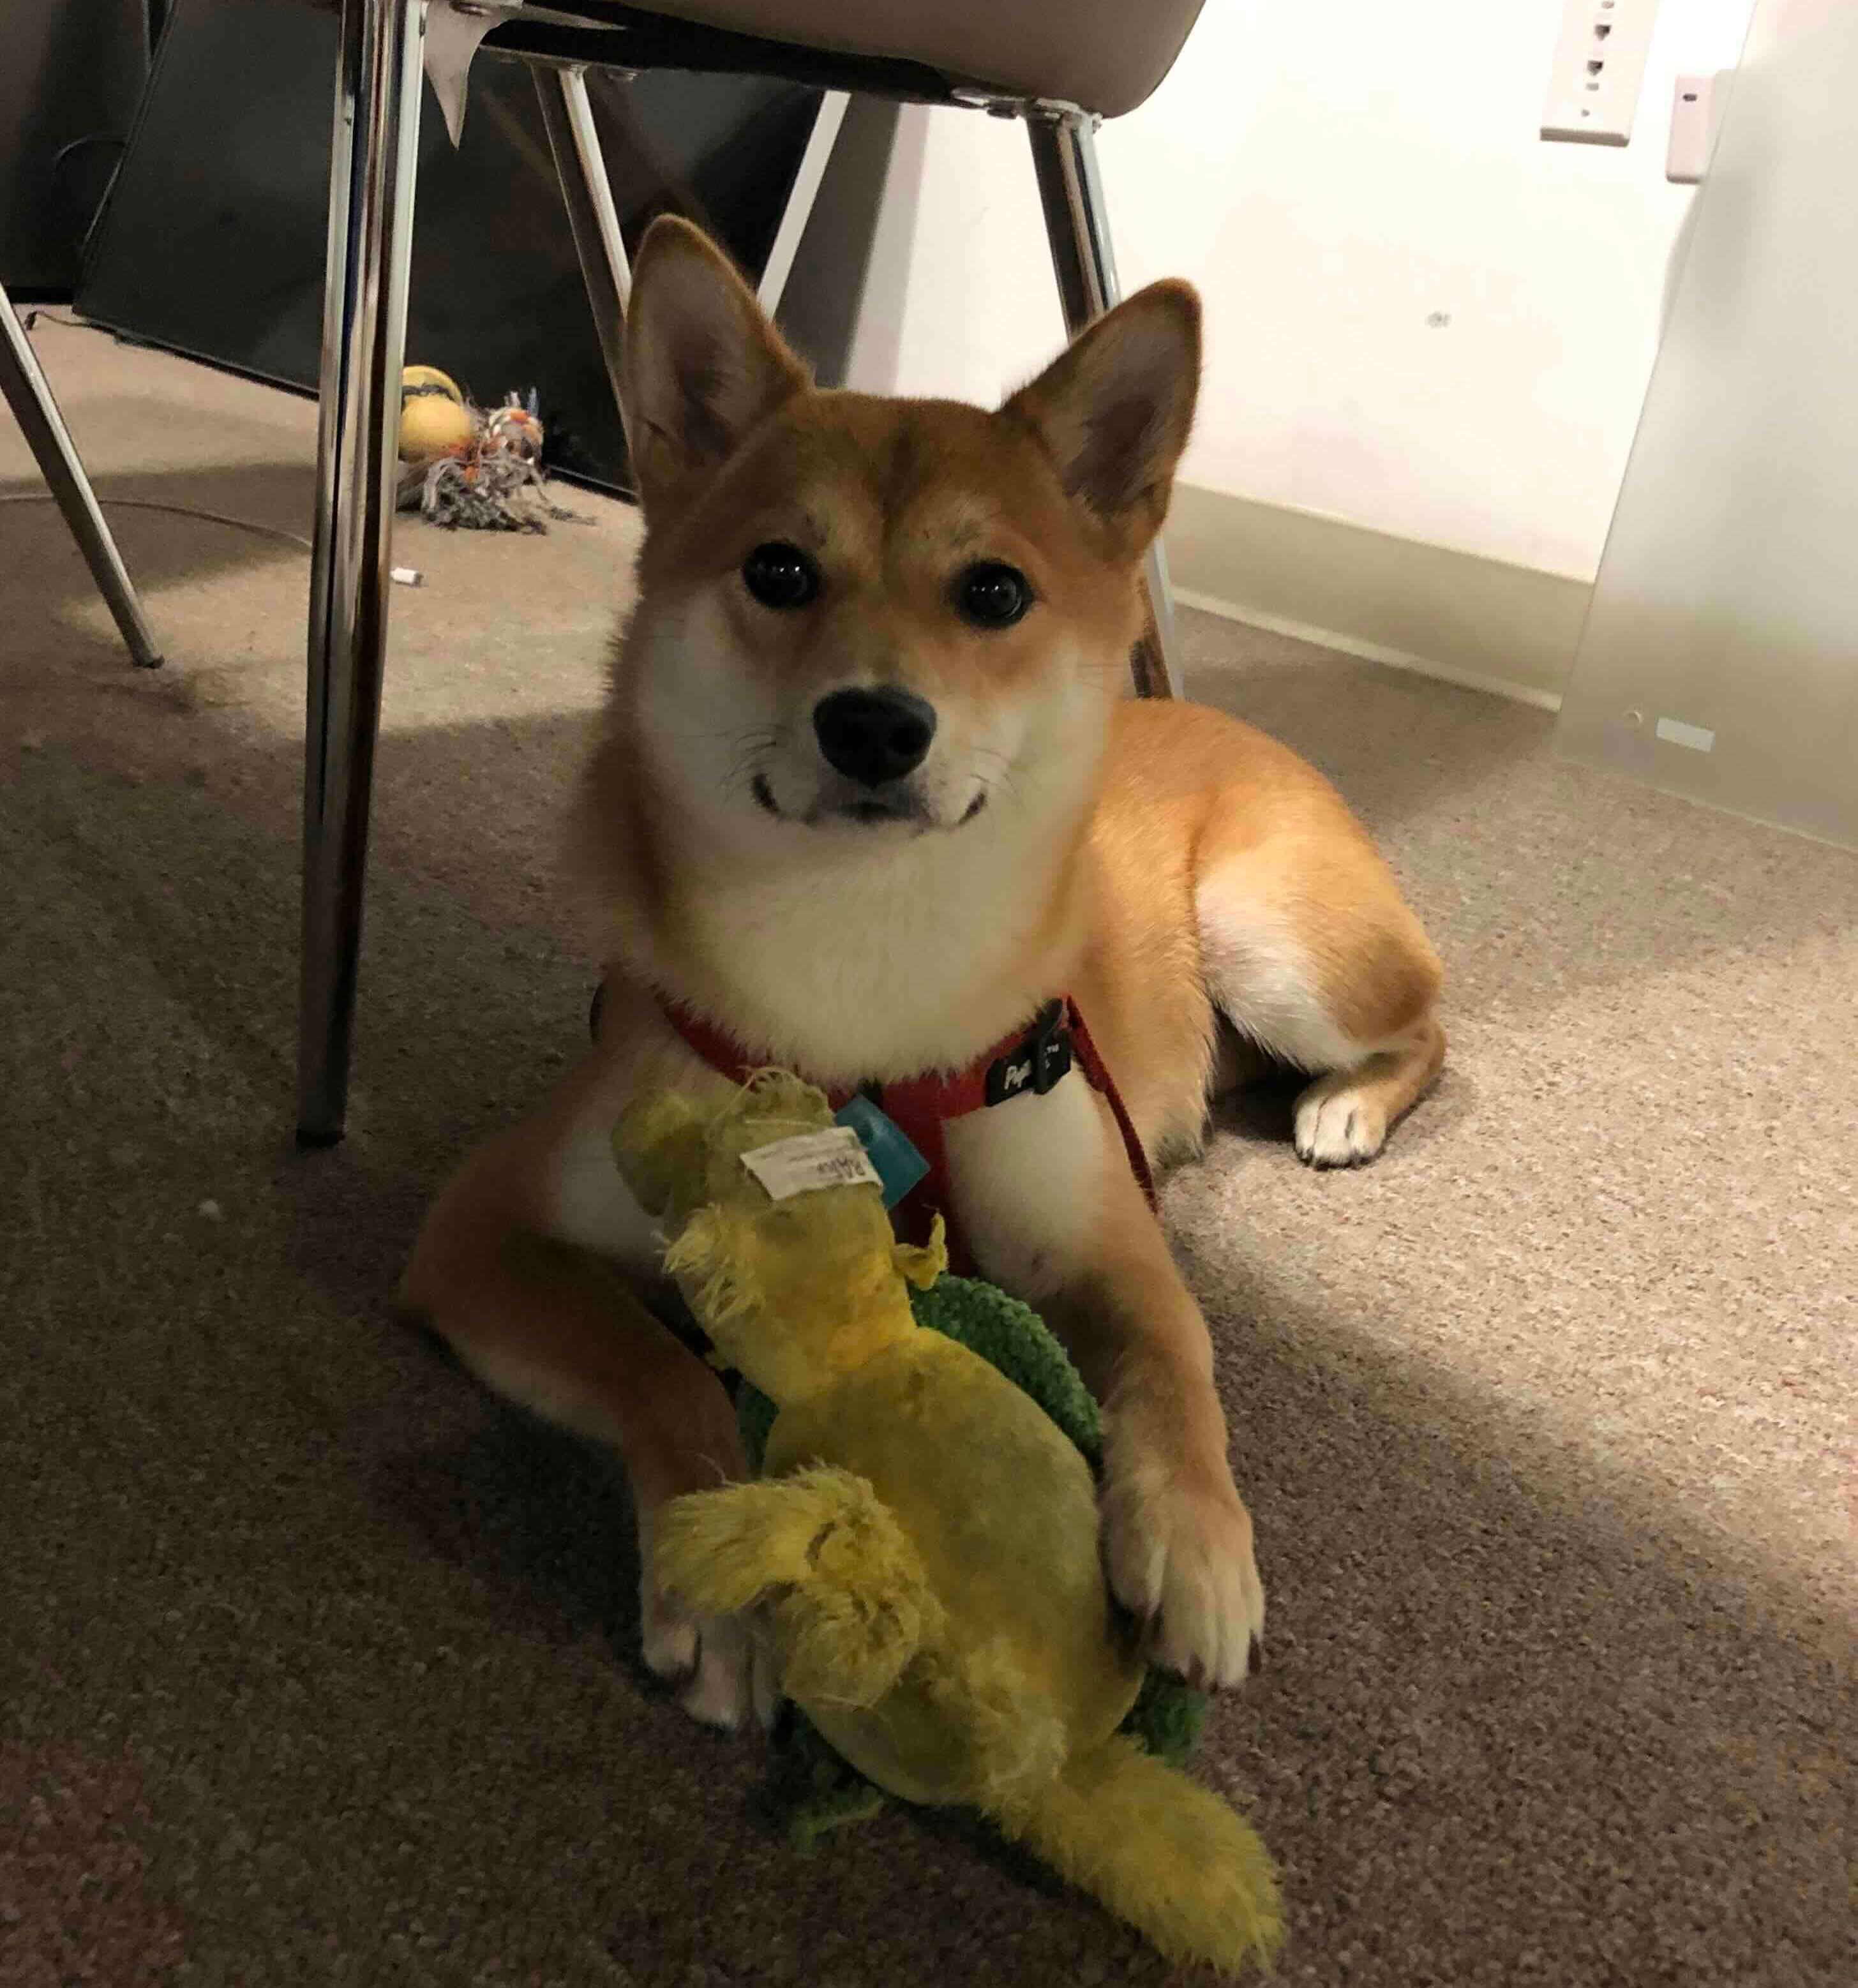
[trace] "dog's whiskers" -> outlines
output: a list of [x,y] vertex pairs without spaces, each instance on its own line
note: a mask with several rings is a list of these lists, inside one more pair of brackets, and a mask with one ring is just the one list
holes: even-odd
[[[980,781],[981,795],[990,798],[998,792],[1023,807],[1025,796],[1016,777],[1016,769],[1010,756],[1000,749],[980,748],[976,751],[976,772]],[[980,762],[987,761],[993,762],[991,770]]]
[[780,742],[780,733],[777,729],[759,729],[747,732],[720,732],[709,735],[712,738],[724,738],[733,740],[738,749],[737,756],[722,781],[724,795],[733,798],[763,770]]

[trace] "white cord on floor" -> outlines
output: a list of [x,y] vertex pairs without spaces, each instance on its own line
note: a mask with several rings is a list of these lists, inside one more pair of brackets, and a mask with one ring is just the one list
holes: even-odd
[[[157,500],[128,497],[104,497],[99,495],[97,502],[105,508],[133,508],[215,522],[269,538],[313,553],[312,542],[299,534],[254,521],[202,509]],[[27,313],[23,323],[29,333],[40,316],[66,328],[108,335],[120,343],[139,344],[142,342],[104,326],[69,317],[56,316],[42,307],[35,307]],[[51,492],[31,492],[0,495],[0,504],[20,502],[51,502],[57,501]],[[424,574],[415,568],[392,568],[392,580],[399,585],[417,587],[424,585]]]
[[[212,522],[289,543],[309,553],[314,550],[310,540],[299,534],[256,522],[202,509],[161,501],[129,497],[98,495],[98,502],[104,508],[133,508]],[[44,503],[58,501],[49,491],[0,494],[0,503]]]

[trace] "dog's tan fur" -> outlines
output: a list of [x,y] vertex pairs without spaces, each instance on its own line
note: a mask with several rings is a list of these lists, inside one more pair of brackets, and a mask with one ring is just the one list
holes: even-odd
[[[600,1040],[589,1060],[533,1117],[473,1157],[433,1209],[409,1270],[405,1293],[491,1384],[623,1452],[646,1538],[663,1499],[740,1469],[733,1420],[709,1369],[620,1294],[615,1271],[650,1275],[653,1239],[606,1154],[610,1125],[644,1087],[721,1085],[664,1020],[660,992],[708,1013],[752,1053],[847,1084],[965,1064],[1060,991],[1075,996],[1152,1154],[1191,1148],[1237,1044],[1248,1043],[1311,1073],[1295,1114],[1298,1151],[1318,1165],[1368,1159],[1439,1068],[1438,962],[1373,847],[1327,783],[1283,747],[1210,710],[1124,701],[1127,657],[1143,620],[1139,566],[1163,519],[1197,386],[1199,306],[1184,285],[1157,284],[1109,314],[1000,411],[816,391],[724,262],[694,229],[660,222],[639,256],[628,329],[628,402],[647,521],[635,612],[617,657],[609,719],[581,795],[577,835],[614,934]],[[1263,1622],[1249,1519],[1234,1486],[1207,1330],[1129,1168],[1108,1107],[1081,1079],[953,1123],[947,1139],[955,1205],[982,1270],[1041,1307],[1106,1406],[1104,1546],[1115,1592],[1152,1626],[1161,1656],[1219,1685],[1241,1678]],[[837,688],[876,684],[908,688],[936,708],[933,749],[898,791],[902,818],[860,824],[811,735],[814,702]],[[729,1724],[748,1708],[750,1658],[736,1626],[680,1620],[672,1598],[644,1595],[645,1655],[661,1672],[687,1672],[692,1709]],[[955,576],[976,560],[1006,561],[1028,576],[1035,604],[1014,627],[976,630],[951,604]],[[795,612],[763,607],[740,577],[748,551],[770,540],[799,545],[822,575],[818,598]]]

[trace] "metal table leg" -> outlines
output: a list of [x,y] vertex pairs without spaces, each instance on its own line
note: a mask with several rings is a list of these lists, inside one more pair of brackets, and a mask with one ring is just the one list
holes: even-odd
[[[1071,107],[1030,106],[1026,121],[1061,304],[1068,331],[1074,336],[1121,299],[1095,144],[1095,117]],[[1147,554],[1145,573],[1150,624],[1131,655],[1136,690],[1142,695],[1179,698],[1183,695],[1165,549],[1158,538]]]
[[0,385],[137,667],[160,668],[162,657],[42,370],[4,288],[0,286]]
[[344,1131],[361,925],[370,800],[387,633],[400,388],[408,286],[426,0],[344,0],[336,94],[324,301],[316,511],[311,580],[304,800],[298,1138],[305,1144],[333,1144]]

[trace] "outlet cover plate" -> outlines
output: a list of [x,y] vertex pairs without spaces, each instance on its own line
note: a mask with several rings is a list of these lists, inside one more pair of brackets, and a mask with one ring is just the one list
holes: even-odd
[[1718,72],[1707,75],[1680,76],[1676,79],[1666,167],[1666,179],[1677,184],[1696,184],[1704,178],[1719,130],[1731,78],[1729,72]]
[[1541,126],[1543,140],[1623,146],[1630,141],[1657,8],[1657,0],[1564,0],[1562,22]]

